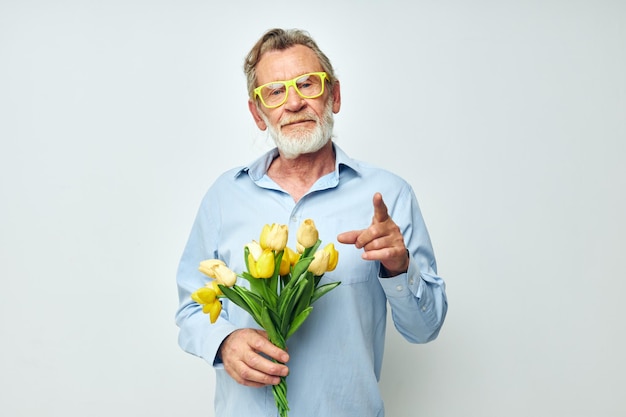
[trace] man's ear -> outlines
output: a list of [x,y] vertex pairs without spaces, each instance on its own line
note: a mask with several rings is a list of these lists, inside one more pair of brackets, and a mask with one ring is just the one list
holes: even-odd
[[257,126],[260,130],[264,131],[268,128],[266,124],[262,118],[259,113],[259,110],[256,103],[252,100],[249,100],[248,103],[249,110]]
[[341,105],[341,101],[340,84],[338,80],[336,80],[334,85],[333,86],[333,92],[332,90],[333,98],[333,113],[338,113],[340,109]]

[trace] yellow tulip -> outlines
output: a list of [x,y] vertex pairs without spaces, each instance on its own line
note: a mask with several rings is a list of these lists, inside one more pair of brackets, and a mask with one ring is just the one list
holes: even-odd
[[251,251],[248,254],[248,271],[253,277],[258,278],[258,274],[256,266],[256,261]]
[[207,287],[203,287],[191,294],[191,298],[198,303],[203,305],[215,303],[217,293],[211,288]]
[[290,264],[295,265],[298,261],[300,257],[300,254],[295,252],[291,248],[287,247],[285,249],[285,254],[282,256],[287,256]]
[[258,242],[254,240],[246,245],[245,245],[248,249],[250,254],[252,255],[255,260],[259,258],[263,252],[263,248],[261,246]]
[[275,256],[273,251],[266,249],[257,261],[257,269],[260,278],[267,278],[271,277],[274,273],[275,265]]
[[303,245],[301,245],[298,241],[296,244],[296,249],[298,254],[302,254],[303,253],[305,249]]
[[260,238],[260,246],[264,249],[270,249],[278,252],[284,249],[287,243],[288,237],[288,229],[287,225],[282,225],[274,223],[271,225],[266,224],[263,228]]
[[336,267],[338,263],[338,259],[339,255],[338,251],[335,248],[333,243],[330,243],[325,246],[323,250],[329,254],[329,259],[328,263],[327,272],[333,271]]
[[300,257],[300,254],[295,252],[290,247],[285,247],[281,261],[280,270],[280,275],[282,276],[287,275],[290,271],[292,266],[294,266],[298,261]]
[[218,283],[226,286],[231,287],[235,284],[237,277],[236,273],[227,267],[223,261],[216,259],[211,259],[200,262],[199,271],[203,273],[209,277],[215,279]]
[[207,284],[207,288],[208,287],[212,289],[216,292],[216,295],[223,295],[223,293],[219,287],[218,284],[217,280],[212,280],[211,282]]
[[275,267],[275,259],[274,252],[269,249],[265,249],[259,257],[258,259],[255,259],[251,251],[248,256],[248,261],[249,271],[252,276],[256,278],[269,278],[273,276]]
[[284,252],[282,257],[279,269],[279,275],[284,276],[290,273],[291,267],[291,265],[288,259],[288,257]]
[[213,307],[214,303],[209,303],[211,304],[203,304],[202,306],[202,310],[204,314],[210,314],[211,308]]
[[305,248],[309,248],[313,246],[317,243],[319,237],[319,233],[312,219],[307,219],[302,222],[297,232],[297,240],[298,244]]
[[212,304],[208,313],[212,324],[216,322],[221,312],[222,308],[222,304],[219,301]]
[[312,272],[313,275],[320,276],[324,274],[328,269],[329,262],[330,256],[328,252],[323,250],[318,250],[315,254],[313,260],[308,267],[308,271]]
[[215,277],[218,283],[223,285],[227,287],[232,287],[236,282],[237,278],[237,274],[225,265],[219,264],[214,269]]
[[221,303],[217,297],[217,294],[213,288],[207,287],[203,287],[191,294],[191,298],[198,303],[202,305],[202,309],[203,313],[210,315],[210,319],[211,323],[215,323],[221,311],[222,307]]
[[206,275],[211,278],[216,278],[216,276],[214,271],[215,269],[218,265],[222,265],[226,266],[226,264],[222,261],[218,259],[209,259],[201,262],[200,263],[199,268],[200,272],[204,273]]

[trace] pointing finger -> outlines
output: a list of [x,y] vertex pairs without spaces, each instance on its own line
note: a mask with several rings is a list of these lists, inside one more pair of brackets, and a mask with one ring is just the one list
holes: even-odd
[[345,232],[342,233],[337,236],[337,240],[339,243],[348,244],[355,244],[359,235],[360,235],[362,231],[354,230],[353,231]]
[[374,212],[373,223],[380,223],[385,221],[389,218],[387,206],[386,206],[380,193],[376,193],[373,198]]

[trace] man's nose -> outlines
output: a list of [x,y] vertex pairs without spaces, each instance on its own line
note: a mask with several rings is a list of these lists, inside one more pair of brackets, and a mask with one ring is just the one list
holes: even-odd
[[304,107],[306,103],[305,99],[300,96],[296,90],[294,86],[290,86],[287,91],[287,97],[286,101],[284,105],[288,110],[293,111],[298,111]]

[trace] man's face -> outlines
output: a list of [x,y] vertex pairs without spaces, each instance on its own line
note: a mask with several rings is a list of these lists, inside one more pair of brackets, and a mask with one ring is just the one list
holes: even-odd
[[[314,99],[305,99],[299,96],[291,86],[288,91],[287,100],[283,105],[273,109],[268,109],[256,101],[250,101],[249,107],[257,125],[262,130],[268,128],[282,155],[287,158],[294,158],[303,153],[315,152],[325,145],[331,136],[333,124],[333,113],[339,112],[340,104],[339,84],[336,83],[332,93],[326,88],[323,95]],[[297,45],[286,50],[266,52],[256,67],[258,85],[276,81],[292,79],[300,75],[323,70],[314,52],[307,47],[301,45]]]

